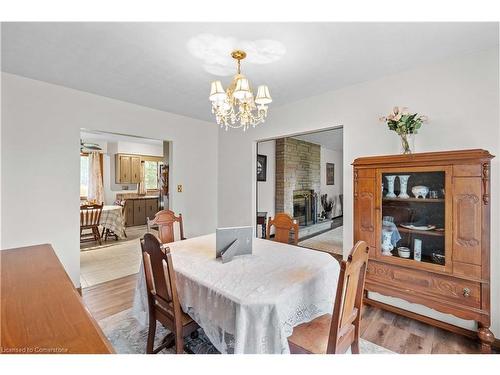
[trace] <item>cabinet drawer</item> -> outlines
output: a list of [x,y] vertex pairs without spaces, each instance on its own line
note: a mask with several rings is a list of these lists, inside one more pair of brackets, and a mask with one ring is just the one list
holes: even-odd
[[435,297],[476,308],[480,308],[480,283],[445,276],[429,272],[410,269],[386,264],[373,261],[369,261],[367,269],[367,279],[378,282],[387,284],[414,293],[431,295]]

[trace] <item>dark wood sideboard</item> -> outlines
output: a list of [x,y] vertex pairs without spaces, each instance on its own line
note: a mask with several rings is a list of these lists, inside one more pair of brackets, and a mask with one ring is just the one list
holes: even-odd
[[[425,316],[397,308],[366,297],[366,302],[464,335],[478,337],[481,341],[483,352],[489,352],[495,339],[490,329],[490,206],[490,160],[494,157],[484,149],[368,157],[359,158],[354,161],[354,242],[364,240],[370,245],[370,259],[368,264],[365,290],[398,298],[467,320],[474,320],[478,323],[477,331],[471,331]],[[393,227],[391,219],[397,228],[401,237],[393,250],[382,239]],[[411,189],[416,186],[425,186],[430,190],[424,197],[415,198]],[[401,181],[408,180],[407,192],[409,196],[401,195]],[[410,256],[399,252],[398,247],[410,248]],[[420,230],[426,225],[433,229]],[[390,180],[396,181],[392,190]]]
[[113,349],[98,325],[85,306],[51,246],[45,244],[0,251],[0,298],[1,314],[0,353],[11,354],[23,353],[32,354],[81,354],[115,353]]

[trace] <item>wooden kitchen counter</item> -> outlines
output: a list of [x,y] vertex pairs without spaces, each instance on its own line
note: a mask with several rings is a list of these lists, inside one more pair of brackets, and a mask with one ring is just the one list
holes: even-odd
[[113,349],[96,322],[87,309],[56,255],[50,244],[39,245],[0,251],[0,318],[1,322],[0,339],[0,353],[114,353]]

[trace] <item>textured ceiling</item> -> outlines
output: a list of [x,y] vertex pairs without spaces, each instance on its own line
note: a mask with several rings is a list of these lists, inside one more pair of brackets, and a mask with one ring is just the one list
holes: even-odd
[[[192,55],[188,50],[188,41],[201,33],[247,41],[272,40],[282,43],[287,51],[279,60],[266,64],[255,64],[243,61],[242,69],[253,85],[268,84],[274,100],[271,108],[313,95],[409,69],[422,64],[496,46],[498,42],[498,25],[493,23],[232,23],[2,23],[2,70],[8,72],[195,118],[212,121],[208,97],[210,81],[221,78],[204,70],[204,61]],[[223,83],[228,84],[230,77],[222,77]],[[228,49],[234,47],[228,43]]]

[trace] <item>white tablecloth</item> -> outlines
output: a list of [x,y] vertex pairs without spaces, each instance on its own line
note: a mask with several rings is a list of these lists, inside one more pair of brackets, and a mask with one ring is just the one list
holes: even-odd
[[[332,313],[334,297],[340,268],[338,262],[329,254],[261,239],[253,239],[253,254],[236,257],[229,263],[222,264],[220,260],[215,258],[215,233],[169,244],[171,250],[176,277],[179,297],[182,307],[203,329],[216,348],[223,353],[290,353],[287,339],[292,333],[293,327],[327,313]],[[143,325],[147,325],[147,300],[144,275],[142,265],[134,302],[134,315]]]
[[124,235],[125,226],[124,219],[122,212],[122,207],[118,205],[104,205],[101,215],[100,222],[99,224],[108,229],[112,230],[116,234],[117,234],[119,238],[125,238]]

